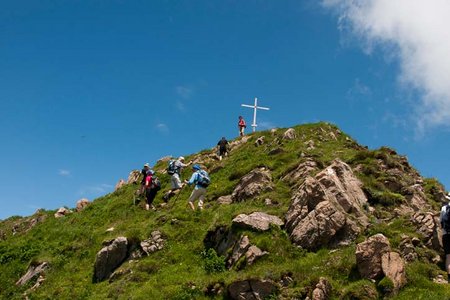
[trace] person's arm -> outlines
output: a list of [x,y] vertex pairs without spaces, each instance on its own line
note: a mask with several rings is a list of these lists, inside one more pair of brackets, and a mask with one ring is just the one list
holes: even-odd
[[441,208],[440,217],[440,222],[442,229],[443,227],[443,217],[445,213],[446,209],[446,205],[445,205]]
[[191,185],[195,183],[197,178],[197,172],[194,172],[191,177],[189,181],[186,183],[189,185]]

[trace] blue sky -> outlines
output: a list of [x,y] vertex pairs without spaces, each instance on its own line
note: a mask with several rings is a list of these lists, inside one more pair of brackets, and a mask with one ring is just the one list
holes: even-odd
[[418,1],[351,1],[347,0],[301,1],[169,1],[56,1],[37,1],[3,1],[0,5],[0,156],[0,219],[13,215],[31,215],[37,208],[56,209],[61,206],[74,207],[77,200],[84,197],[90,200],[110,192],[120,178],[126,178],[132,169],[140,169],[145,162],[152,164],[165,155],[185,155],[214,146],[223,135],[232,140],[237,136],[237,117],[242,114],[249,124],[253,115],[251,109],[239,107],[241,103],[251,104],[256,96],[260,105],[272,109],[258,113],[259,129],[290,126],[308,122],[327,121],[334,123],[362,144],[374,148],[387,145],[406,155],[423,176],[437,178],[446,186],[450,186],[449,157],[450,83],[448,20],[441,11],[450,11],[448,1],[436,0],[432,9]]

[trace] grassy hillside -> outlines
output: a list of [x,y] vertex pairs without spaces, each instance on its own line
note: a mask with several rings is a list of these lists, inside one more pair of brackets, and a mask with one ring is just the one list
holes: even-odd
[[[84,210],[59,219],[53,217],[54,211],[42,211],[28,218],[13,217],[0,222],[0,230],[3,239],[0,243],[0,298],[5,299],[23,299],[23,294],[33,283],[18,288],[15,283],[26,271],[30,265],[45,261],[49,262],[51,268],[46,272],[44,284],[27,295],[32,299],[227,299],[226,287],[235,280],[256,277],[278,281],[287,275],[294,280],[270,299],[304,299],[322,276],[332,283],[332,299],[374,299],[372,295],[382,298],[383,292],[379,284],[360,278],[356,270],[355,245],[374,233],[382,233],[389,238],[394,249],[398,246],[402,234],[422,238],[408,218],[393,217],[392,210],[406,199],[404,195],[386,184],[392,176],[376,168],[380,160],[388,164],[403,166],[405,170],[403,181],[407,182],[410,170],[404,167],[404,159],[388,148],[369,150],[362,147],[334,126],[326,123],[295,126],[298,139],[287,141],[280,139],[285,130],[280,129],[274,135],[269,132],[258,132],[221,162],[214,160],[204,163],[212,178],[204,210],[192,212],[186,203],[192,188],[184,188],[175,203],[173,197],[167,206],[161,207],[163,191],[169,188],[169,176],[162,173],[166,166],[162,161],[154,167],[163,183],[163,190],[159,192],[155,200],[157,211],[144,211],[140,205],[133,205],[133,196],[138,185],[127,185],[115,192],[96,199]],[[251,266],[239,265],[230,270],[223,270],[224,260],[213,252],[205,250],[204,239],[208,232],[220,226],[230,227],[232,219],[239,214],[261,211],[283,218],[291,202],[292,188],[282,178],[307,158],[312,157],[322,169],[338,157],[358,171],[357,175],[364,184],[364,189],[376,211],[371,218],[372,225],[351,245],[337,249],[321,249],[316,252],[308,252],[292,244],[287,233],[281,228],[274,226],[267,232],[243,231],[253,244],[270,253]],[[159,230],[166,241],[164,249],[137,260],[126,261],[119,269],[122,275],[112,280],[92,284],[93,270],[96,254],[102,247],[102,241],[124,236],[131,240],[145,240],[153,230]],[[430,259],[440,254],[424,247],[419,259],[407,265],[408,284],[393,299],[450,299],[450,288],[431,281],[437,274],[444,274],[441,263],[433,264]],[[220,196],[229,195],[242,177],[261,165],[271,170],[275,189],[250,200],[221,206],[216,201]],[[440,204],[436,193],[444,189],[435,179],[424,179],[424,186],[429,203],[437,210]],[[186,156],[187,161],[212,154],[212,150],[204,150],[197,154]],[[208,295],[208,287],[222,287],[223,292],[218,295]],[[256,147],[253,142],[260,136],[266,137],[263,146]],[[192,172],[188,167],[182,174],[183,179],[188,178]],[[30,228],[31,221],[39,217],[42,221]],[[268,197],[274,205],[264,204]],[[106,232],[112,226],[114,231]]]

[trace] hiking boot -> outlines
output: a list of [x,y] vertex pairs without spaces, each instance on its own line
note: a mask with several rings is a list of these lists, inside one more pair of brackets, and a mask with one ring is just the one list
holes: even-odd
[[148,204],[145,205],[145,210],[149,211],[149,207],[150,208]]

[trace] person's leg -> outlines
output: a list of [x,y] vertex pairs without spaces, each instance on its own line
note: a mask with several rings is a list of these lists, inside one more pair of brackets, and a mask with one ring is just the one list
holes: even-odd
[[448,275],[448,280],[450,284],[450,234],[444,234],[442,237],[442,242],[444,250],[445,256],[445,269]]
[[198,189],[199,193],[199,199],[198,206],[201,211],[203,209],[203,205],[206,193],[206,189],[204,188],[200,188]]
[[195,210],[194,202],[199,196],[199,189],[194,189],[191,194],[189,198],[188,202],[192,210]]
[[156,197],[157,191],[156,189],[150,189],[148,203],[151,209],[155,210],[155,208],[153,204],[154,198]]
[[149,210],[150,206],[152,199],[151,201],[151,196],[150,189],[146,189],[145,192],[146,200],[145,209],[148,210]]

